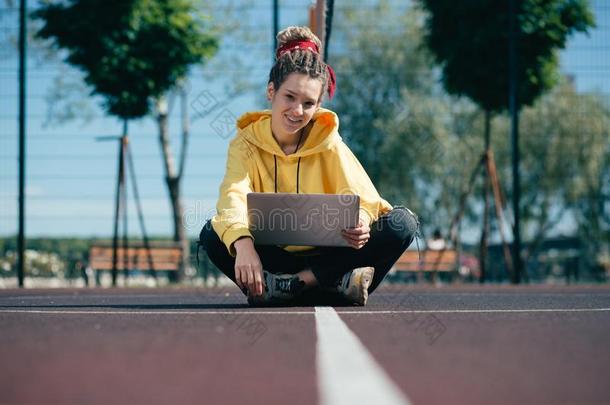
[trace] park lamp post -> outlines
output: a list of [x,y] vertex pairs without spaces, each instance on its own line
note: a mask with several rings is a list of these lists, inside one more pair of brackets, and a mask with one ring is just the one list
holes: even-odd
[[26,95],[26,65],[27,25],[27,0],[20,0],[19,25],[19,174],[18,197],[18,225],[17,248],[17,266],[18,286],[24,288],[25,260],[25,160],[26,156],[25,141],[25,125],[26,105],[25,101]]
[[519,111],[520,107],[518,97],[518,54],[517,50],[519,33],[519,27],[517,23],[517,12],[516,8],[517,0],[509,0],[509,106],[511,121],[512,157],[513,193],[513,211],[514,215],[513,242],[512,260],[514,268],[512,282],[516,284],[520,284],[523,265],[521,258],[520,210],[520,185],[519,160],[520,156],[519,151]]

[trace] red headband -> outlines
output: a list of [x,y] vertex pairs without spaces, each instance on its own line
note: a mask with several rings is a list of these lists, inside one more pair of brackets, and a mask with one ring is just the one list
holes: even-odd
[[[302,41],[296,40],[285,44],[277,50],[276,54],[276,58],[279,59],[279,57],[285,53],[289,52],[296,49],[307,49],[319,55],[319,49],[317,45],[313,41],[301,40]],[[327,68],[329,75],[328,92],[330,100],[333,98],[336,88],[336,78],[335,73],[331,66],[327,64]]]

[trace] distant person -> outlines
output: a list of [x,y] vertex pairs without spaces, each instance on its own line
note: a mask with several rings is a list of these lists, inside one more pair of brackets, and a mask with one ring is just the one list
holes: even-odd
[[90,280],[92,280],[95,276],[95,275],[94,271],[89,262],[89,261],[84,262],[86,263],[84,270],[83,277],[85,279],[85,283],[88,288],[90,285]]
[[[405,207],[394,207],[380,196],[363,168],[338,133],[339,121],[335,113],[321,107],[324,94],[332,96],[335,89],[335,78],[332,69],[322,61],[320,40],[306,27],[290,27],[277,34],[278,44],[275,63],[270,72],[266,94],[272,109],[247,113],[237,120],[238,133],[229,146],[226,170],[217,205],[217,215],[207,222],[200,235],[200,242],[215,265],[242,289],[251,305],[287,304],[305,296],[316,297],[316,291],[333,291],[353,304],[364,305],[370,292],[375,290],[395,262],[412,241],[419,225],[416,216]],[[250,192],[353,194],[360,196],[360,221],[357,227],[343,230],[343,236],[351,247],[258,246],[248,229],[246,195]]]
[[436,251],[445,250],[446,248],[446,242],[441,233],[440,229],[436,228],[433,233],[432,238],[427,241],[427,249],[432,250],[438,250]]
[[[84,281],[86,286],[88,286],[88,278],[85,272],[86,267],[84,263],[80,260],[76,260],[74,267],[75,271],[75,275],[82,277]],[[71,276],[74,277],[74,275]]]

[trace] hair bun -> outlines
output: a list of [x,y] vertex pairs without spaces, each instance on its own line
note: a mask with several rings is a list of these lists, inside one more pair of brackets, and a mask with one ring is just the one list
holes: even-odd
[[290,26],[279,32],[276,37],[277,41],[277,47],[276,52],[283,46],[288,43],[292,41],[306,40],[314,42],[320,50],[322,48],[322,44],[320,40],[308,27],[304,26]]

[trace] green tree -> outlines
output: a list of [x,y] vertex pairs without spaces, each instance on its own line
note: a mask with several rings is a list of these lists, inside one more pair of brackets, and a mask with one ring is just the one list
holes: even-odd
[[188,137],[188,117],[184,118],[187,110],[184,88],[180,91],[183,108],[183,128],[182,149],[177,169],[170,147],[167,119],[170,106],[165,98],[172,89],[179,88],[190,67],[212,56],[217,51],[217,38],[206,28],[204,16],[196,15],[191,0],[128,0],[117,2],[109,2],[101,0],[70,0],[66,2],[54,2],[45,4],[32,15],[43,23],[38,33],[39,37],[51,40],[55,47],[66,51],[66,62],[80,69],[93,94],[103,96],[103,106],[108,113],[125,121],[142,117],[153,110],[159,126],[159,136],[174,225],[174,240],[181,242],[184,248],[183,264],[188,263],[189,245],[182,222],[183,210],[180,195],[180,186],[186,155],[186,145]]
[[[525,265],[536,263],[544,240],[551,236],[570,229],[566,224],[575,224],[573,230],[583,241],[583,258],[588,268],[593,269],[593,262],[603,251],[604,245],[608,246],[610,241],[608,233],[610,226],[608,206],[603,203],[608,200],[608,187],[610,176],[610,145],[607,140],[610,117],[610,107],[598,93],[578,93],[573,85],[564,77],[560,83],[530,106],[523,109],[520,124],[520,147],[525,152],[521,161],[522,177],[522,220],[526,244],[523,255]],[[509,138],[505,136],[511,123],[506,115],[498,115],[494,117],[491,134],[492,147],[496,152],[498,169],[504,189],[509,189],[507,197],[511,197],[508,179],[511,171],[511,146]]]
[[610,106],[597,94],[579,94],[569,82],[565,81],[539,100],[534,106],[523,111],[522,129],[524,136],[521,145],[527,153],[523,161],[524,183],[524,218],[531,228],[530,247],[526,252],[526,258],[534,257],[546,233],[562,220],[573,219],[584,246],[583,258],[592,269],[597,258],[609,244],[608,231],[610,227],[607,209],[604,205],[608,198],[608,187],[610,176],[610,146],[608,142],[610,123]]
[[[419,0],[427,11],[425,42],[441,67],[443,84],[449,93],[470,98],[485,111],[502,112],[508,108],[509,90],[509,62],[508,58],[509,28],[508,0],[490,1],[472,0],[457,2],[449,0]],[[587,0],[519,0],[517,15],[519,52],[518,75],[520,79],[518,91],[519,106],[531,105],[542,93],[551,88],[558,82],[558,50],[563,49],[569,36],[575,32],[587,32],[594,24],[593,15],[589,8]]]
[[[379,5],[369,8],[342,8],[337,14],[335,31],[342,33],[332,45],[330,63],[337,69],[339,89],[330,106],[339,114],[341,122],[340,133],[360,160],[382,195],[394,204],[405,204],[419,215],[424,236],[432,227],[447,230],[456,206],[456,198],[464,188],[470,170],[479,156],[481,139],[472,136],[482,125],[479,112],[471,102],[450,96],[437,84],[438,76],[433,67],[433,60],[423,45],[422,14],[420,9],[408,7],[398,9],[382,1]],[[371,21],[384,21],[383,29],[372,29]],[[467,206],[467,219],[472,217],[472,203]]]
[[[419,0],[427,12],[425,42],[441,67],[443,85],[449,93],[470,98],[486,113],[484,158],[489,160],[490,128],[492,114],[504,111],[508,108],[509,92],[509,0],[493,1],[470,0],[457,2],[450,0]],[[564,47],[569,35],[575,32],[585,32],[594,25],[592,13],[589,9],[587,0],[515,0],[517,7],[517,24],[519,61],[516,74],[519,79],[517,91],[517,106],[530,105],[544,92],[556,84],[559,77],[557,51]],[[484,281],[488,231],[488,188],[485,187],[480,259],[481,267],[481,281]]]
[[[388,138],[394,118],[401,114],[406,119],[405,106],[403,98],[409,88],[413,94],[430,93],[425,90],[433,85],[429,60],[421,52],[417,52],[417,38],[421,35],[416,26],[415,16],[406,14],[392,15],[392,10],[385,2],[378,7],[365,13],[356,8],[339,10],[335,30],[345,34],[344,44],[345,52],[331,57],[330,61],[334,66],[337,73],[340,88],[332,102],[333,107],[341,117],[341,133],[368,172],[369,176],[382,192],[390,198],[397,198],[417,210],[413,196],[415,186],[413,177],[401,176],[399,185],[394,180],[394,176],[386,181],[386,161],[380,150],[389,142]],[[363,26],[371,21],[371,18],[385,21],[392,29],[383,32],[375,30],[364,30]],[[410,69],[403,68],[409,65]]]
[[38,33],[39,37],[52,39],[55,45],[68,51],[66,62],[83,70],[85,82],[92,88],[92,93],[102,95],[106,112],[122,119],[140,118],[149,112],[152,100],[160,97],[184,77],[191,65],[201,62],[204,57],[211,56],[216,48],[216,40],[204,30],[202,23],[191,14],[192,4],[187,0],[129,0],[117,2],[71,0],[67,4],[63,2],[47,4],[33,13],[34,17],[42,19],[44,24]]
[[[341,134],[358,156],[384,197],[394,203],[406,204],[419,214],[424,232],[437,227],[447,230],[456,212],[460,194],[467,188],[472,169],[480,159],[484,140],[478,135],[485,130],[485,116],[477,106],[466,98],[451,96],[435,84],[436,77],[425,48],[421,47],[421,13],[415,9],[398,11],[382,2],[379,7],[365,10],[346,9],[337,20],[336,32],[347,33],[343,43],[333,45],[330,63],[337,67],[339,90],[331,105],[341,118]],[[560,81],[561,86],[557,86],[523,111],[521,148],[526,152],[522,161],[523,176],[523,220],[526,237],[530,242],[524,252],[526,261],[535,260],[542,240],[557,231],[557,224],[586,215],[587,210],[577,211],[577,204],[600,207],[600,201],[608,201],[608,157],[599,151],[608,151],[604,104],[599,97],[587,94],[578,94],[572,86]],[[509,120],[505,114],[494,114],[490,126],[492,145],[497,152],[498,170],[505,184],[510,175],[510,143],[508,138]],[[462,228],[475,226],[483,199],[475,198],[468,199]],[[590,195],[601,194],[602,198],[584,198],[585,193],[573,194],[577,190],[584,190],[587,179],[600,190]],[[605,214],[595,219],[603,224],[601,244],[607,242],[608,210],[606,205]],[[370,27],[371,19],[385,21],[384,33],[378,37]],[[578,220],[579,229],[592,229],[585,221]],[[483,185],[477,183],[475,196],[482,194]],[[394,59],[400,61],[402,72],[392,63]],[[580,161],[574,154],[582,150]]]

